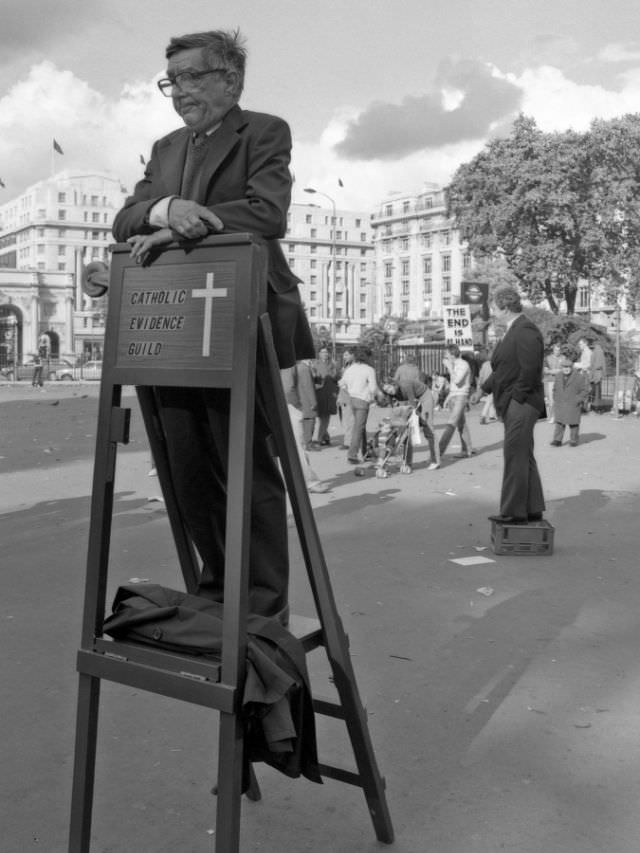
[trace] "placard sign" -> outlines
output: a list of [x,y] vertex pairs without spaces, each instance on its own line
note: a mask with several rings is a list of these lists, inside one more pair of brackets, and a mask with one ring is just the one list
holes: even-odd
[[231,369],[233,348],[233,322],[236,270],[236,261],[225,261],[149,267],[129,267],[124,270],[116,350],[116,367],[141,367],[202,368],[213,364],[220,369]]
[[471,321],[471,314],[470,305],[453,305],[443,307],[444,317],[444,331],[446,344],[455,344],[462,350],[473,350],[473,339]]

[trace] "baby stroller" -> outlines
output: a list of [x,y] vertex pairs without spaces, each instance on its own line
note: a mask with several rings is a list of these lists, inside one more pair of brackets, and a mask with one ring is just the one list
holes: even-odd
[[399,402],[397,398],[397,390],[392,384],[386,384],[382,388],[391,401],[391,410],[390,415],[383,418],[378,429],[373,438],[368,451],[369,457],[376,460],[375,465],[376,477],[385,478],[389,476],[390,463],[395,459],[400,459],[400,474],[412,474],[411,460],[412,456],[412,431],[415,427],[417,417],[414,405]]

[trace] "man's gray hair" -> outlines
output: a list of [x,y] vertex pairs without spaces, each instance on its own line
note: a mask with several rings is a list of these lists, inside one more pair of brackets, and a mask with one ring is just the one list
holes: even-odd
[[238,29],[231,31],[219,30],[188,34],[171,38],[170,42],[166,49],[165,53],[167,60],[179,51],[202,47],[204,56],[210,68],[217,68],[222,67],[237,74],[236,94],[239,97],[243,90],[247,55],[244,38]]

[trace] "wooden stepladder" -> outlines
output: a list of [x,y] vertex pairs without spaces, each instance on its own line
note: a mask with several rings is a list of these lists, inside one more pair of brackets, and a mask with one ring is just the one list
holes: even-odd
[[[292,618],[290,630],[299,637],[306,651],[323,645],[330,663],[339,701],[314,700],[314,712],[344,720],[353,749],[356,771],[320,764],[321,775],[362,787],[378,841],[392,843],[393,830],[386,801],[384,780],[379,773],[348,650],[348,643],[336,606],[289,419],[266,310],[266,254],[250,234],[210,237],[195,245],[171,245],[142,267],[130,261],[128,245],[115,245],[113,253],[92,494],[82,638],[77,660],[79,685],[69,853],[89,853],[101,679],[105,679],[217,710],[220,714],[215,853],[239,853],[243,739],[240,705],[246,661],[249,558],[249,509],[251,493],[253,424],[256,389],[268,414],[289,495],[317,613],[317,621]],[[228,466],[223,637],[221,661],[211,661],[130,642],[114,641],[103,636],[118,443],[128,442],[130,410],[121,406],[122,386],[135,385],[187,591],[195,592],[200,572],[199,560],[176,498],[160,421],[160,407],[156,387],[230,388],[230,436]]]

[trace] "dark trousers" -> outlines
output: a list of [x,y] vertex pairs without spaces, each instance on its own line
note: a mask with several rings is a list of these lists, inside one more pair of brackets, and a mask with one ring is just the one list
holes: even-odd
[[[223,600],[225,541],[227,458],[229,435],[228,415],[230,395],[228,389],[157,388],[162,409],[161,417],[175,489],[191,537],[203,562],[202,577],[197,593],[218,601]],[[277,463],[270,451],[267,438],[271,431],[259,406],[257,406],[254,433],[253,461],[254,471],[252,488],[250,529],[249,610],[260,615],[273,616],[285,614],[287,606],[289,569],[285,490]]]
[[529,515],[542,513],[545,508],[542,486],[534,453],[534,428],[539,418],[539,412],[529,404],[521,404],[512,399],[503,417],[504,427],[504,466],[500,505],[500,515],[525,518]]

